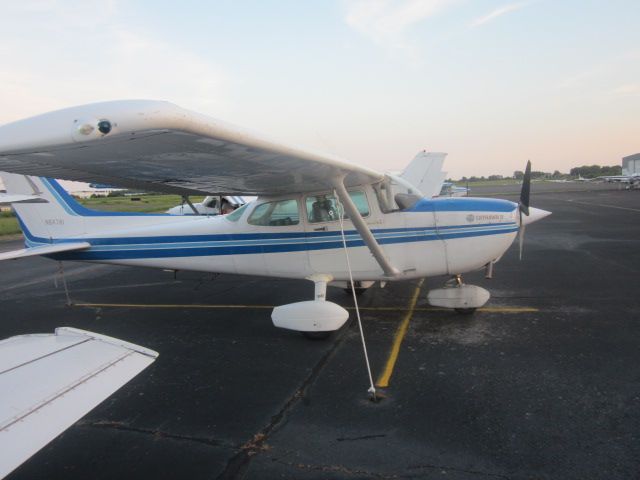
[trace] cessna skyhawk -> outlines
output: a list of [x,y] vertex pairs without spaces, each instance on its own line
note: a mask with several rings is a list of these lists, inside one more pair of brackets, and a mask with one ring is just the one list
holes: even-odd
[[[327,283],[364,288],[376,281],[387,282],[437,276],[455,277],[455,284],[429,292],[431,304],[471,312],[489,299],[488,291],[462,282],[461,274],[483,268],[489,269],[506,251],[524,226],[548,215],[547,211],[529,207],[529,164],[520,203],[488,198],[427,198],[403,177],[382,173],[334,157],[279,143],[213,119],[161,101],[115,101],[81,106],[48,113],[0,127],[0,170],[13,173],[1,174],[9,195],[19,196],[13,204],[26,240],[26,249],[0,254],[0,260],[40,254],[58,260],[74,260],[171,269],[306,279],[315,283],[314,299],[275,308],[271,316],[276,326],[320,335],[339,329],[349,317],[346,309],[325,299]],[[103,183],[122,187],[178,194],[257,195],[257,199],[225,216],[180,216],[161,214],[98,212],[79,205],[53,178]]]

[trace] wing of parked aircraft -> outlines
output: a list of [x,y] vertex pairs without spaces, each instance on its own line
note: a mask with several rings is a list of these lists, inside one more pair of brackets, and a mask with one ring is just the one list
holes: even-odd
[[91,244],[87,242],[68,242],[66,243],[58,243],[49,245],[29,247],[29,248],[0,253],[0,261],[22,258],[31,256],[46,255],[68,251],[81,250],[89,248]]
[[109,396],[152,363],[158,356],[157,352],[113,338],[74,328],[62,327],[56,329],[55,334],[40,334],[16,336],[0,341],[0,438],[0,478],[4,477]]
[[447,154],[439,152],[420,152],[405,169],[400,176],[414,186],[425,196],[431,198],[440,194],[447,173],[442,170],[445,158]]
[[9,203],[46,203],[46,200],[42,199],[42,198],[35,195],[16,194],[12,195],[0,193],[0,204],[4,203],[8,204]]
[[137,189],[180,194],[240,194],[257,195],[301,192],[325,189],[333,177],[346,174],[343,184],[347,187],[382,180],[382,173],[334,157],[284,145],[220,121],[186,110],[167,102],[139,100],[135,101],[116,101],[86,105],[52,112],[9,124],[0,127],[0,170],[20,174],[102,183]]

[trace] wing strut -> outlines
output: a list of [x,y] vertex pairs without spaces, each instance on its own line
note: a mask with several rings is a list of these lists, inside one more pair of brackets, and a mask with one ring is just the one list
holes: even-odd
[[199,215],[199,213],[187,195],[183,195],[182,198],[184,203],[187,203],[188,205],[194,213],[195,215]]
[[400,273],[388,260],[384,252],[374,237],[371,231],[362,217],[356,206],[353,202],[346,189],[344,183],[344,175],[339,177],[334,178],[333,183],[336,193],[344,207],[345,210],[360,235],[387,277],[392,278],[398,277]]

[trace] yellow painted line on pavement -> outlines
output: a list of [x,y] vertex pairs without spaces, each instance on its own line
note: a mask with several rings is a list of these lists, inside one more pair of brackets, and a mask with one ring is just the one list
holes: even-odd
[[393,373],[394,369],[399,353],[401,344],[405,336],[408,329],[409,323],[413,315],[415,308],[424,280],[423,278],[416,287],[412,297],[406,314],[395,333],[392,347],[383,372],[378,379],[376,383],[376,386],[381,388],[388,387],[390,379]]
[[[436,312],[440,311],[445,312],[451,312],[453,309],[440,307],[414,307],[413,309],[408,306],[404,307],[360,307],[360,310],[379,311],[408,311],[412,310],[414,312]],[[477,309],[478,312],[495,313],[531,313],[538,312],[539,308],[529,307],[482,307]],[[349,310],[355,307],[344,307]]]
[[147,308],[188,309],[272,309],[276,307],[272,305],[252,305],[230,304],[221,304],[217,305],[213,304],[138,304],[116,303],[74,303],[71,305],[77,307],[100,308],[138,308],[142,309]]
[[[117,308],[160,309],[164,308],[169,309],[272,309],[276,307],[275,305],[254,305],[232,304],[140,304],[118,303],[74,303],[71,305],[76,307],[97,308]],[[435,307],[413,307],[409,306],[389,307],[360,307],[360,311],[404,311],[408,312],[451,311],[451,309]],[[534,313],[540,310],[532,307],[482,307],[477,310],[478,312],[495,313]],[[349,310],[354,310],[356,307],[343,307]]]

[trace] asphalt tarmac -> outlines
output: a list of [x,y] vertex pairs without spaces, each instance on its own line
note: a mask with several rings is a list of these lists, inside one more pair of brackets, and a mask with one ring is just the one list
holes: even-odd
[[[527,229],[523,261],[518,261],[515,245],[495,267],[493,280],[486,280],[482,272],[466,275],[466,281],[487,288],[493,294],[486,310],[467,316],[428,308],[425,292],[444,283],[443,277],[372,288],[361,297],[364,325],[375,381],[391,368],[387,387],[378,390],[385,397],[376,404],[368,400],[368,381],[357,326],[354,322],[326,341],[312,341],[272,326],[268,307],[312,298],[313,284],[300,281],[179,273],[99,265],[64,263],[73,306],[67,306],[63,289],[55,284],[57,263],[40,257],[2,263],[0,279],[0,338],[26,333],[51,332],[58,326],[68,325],[121,338],[161,352],[157,361],[10,475],[9,479],[127,479],[131,478],[248,479],[290,478],[303,479],[413,478],[440,479],[638,479],[640,467],[640,192],[601,188],[584,191],[535,191],[531,203],[554,214]],[[348,307],[353,301],[341,289],[329,289],[329,299]],[[19,247],[19,241],[0,244],[2,251]],[[393,344],[399,347],[393,364]],[[418,288],[414,310],[410,308]]]

